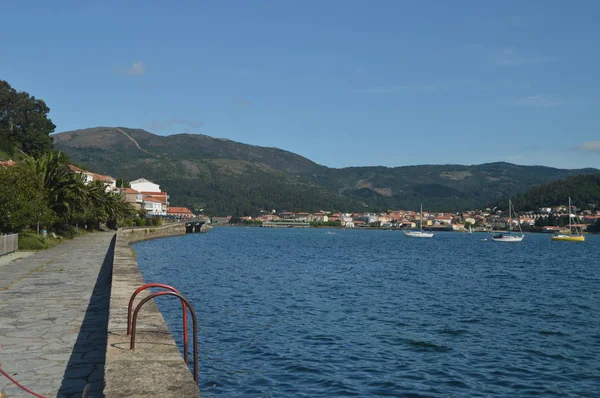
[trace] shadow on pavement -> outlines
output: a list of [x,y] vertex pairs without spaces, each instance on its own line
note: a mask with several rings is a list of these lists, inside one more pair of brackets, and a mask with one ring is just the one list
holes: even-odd
[[68,363],[57,397],[81,397],[87,384],[90,384],[88,397],[98,398],[103,397],[104,377],[110,298],[114,248],[116,239],[116,234],[112,239],[102,265],[75,344]]

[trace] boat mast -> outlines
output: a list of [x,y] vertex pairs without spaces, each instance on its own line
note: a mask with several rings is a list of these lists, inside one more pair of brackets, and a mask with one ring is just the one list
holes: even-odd
[[420,212],[420,229],[422,232],[422,222],[423,214],[422,209],[422,205],[421,203]]
[[569,196],[569,206],[568,210],[569,224],[569,234],[571,237],[572,233],[571,218],[571,199]]
[[509,200],[509,235],[511,235],[512,228],[512,212],[511,214],[512,203],[510,199]]

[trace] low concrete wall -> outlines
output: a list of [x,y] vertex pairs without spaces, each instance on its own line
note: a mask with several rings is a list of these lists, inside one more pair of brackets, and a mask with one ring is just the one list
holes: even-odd
[[119,233],[121,233],[129,243],[146,240],[170,236],[175,236],[184,235],[186,232],[186,228],[184,223],[174,223],[161,226],[151,227],[145,227],[123,228],[119,229]]
[[3,255],[15,252],[18,250],[18,234],[6,234],[8,235],[2,234],[4,235],[0,235],[0,256]]
[[[182,227],[185,234],[185,226],[180,224],[156,228],[152,231],[143,232],[139,229],[120,229],[117,234],[114,255],[107,349],[105,368],[105,386],[104,393],[107,398],[134,397],[200,397],[200,391],[182,357],[156,304],[152,301],[145,304],[139,314],[136,338],[136,347],[134,351],[129,351],[130,337],[126,335],[127,329],[127,307],[130,296],[139,287],[146,283],[143,278],[128,242],[165,236],[178,235]],[[136,304],[150,293],[146,291],[137,296]]]

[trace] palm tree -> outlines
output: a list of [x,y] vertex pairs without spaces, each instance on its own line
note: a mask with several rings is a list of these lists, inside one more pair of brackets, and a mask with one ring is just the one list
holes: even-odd
[[120,195],[111,192],[107,192],[104,183],[100,181],[95,181],[86,185],[81,175],[75,173],[70,170],[64,156],[59,153],[47,153],[36,159],[28,156],[24,161],[25,166],[30,168],[40,177],[47,200],[49,206],[64,223],[64,229],[76,222],[83,221],[98,228],[100,224],[112,220],[116,226],[118,218],[130,217],[133,209],[126,203]]
[[60,153],[46,153],[36,159],[32,157],[28,157],[24,160],[24,164],[32,169],[41,179],[43,187],[47,196],[48,205],[64,223],[67,226],[76,212],[83,210],[83,204],[85,200],[85,194],[84,190],[85,186],[81,177],[71,172],[68,167]]

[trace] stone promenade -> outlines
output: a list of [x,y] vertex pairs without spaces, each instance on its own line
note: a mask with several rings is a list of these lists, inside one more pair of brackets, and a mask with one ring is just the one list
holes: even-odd
[[[102,397],[107,339],[107,329],[115,233],[96,232],[71,240],[66,241],[56,247],[0,266],[0,361],[2,369],[28,388],[46,397],[81,397],[84,387],[90,383],[89,397]],[[3,398],[32,397],[11,383],[0,373],[0,393]]]

